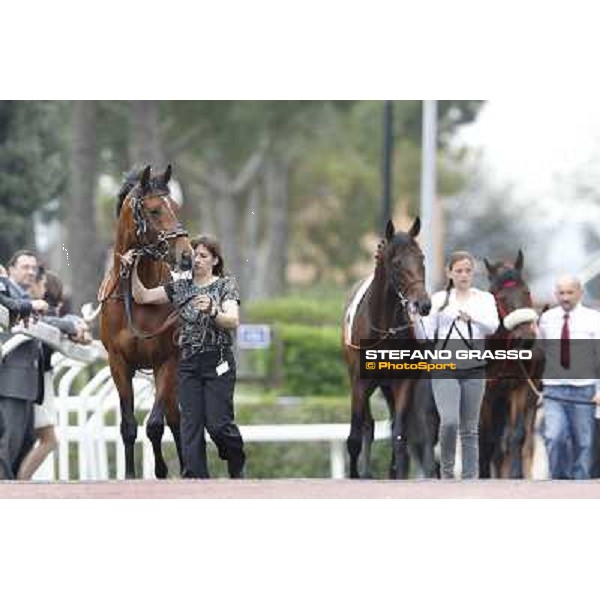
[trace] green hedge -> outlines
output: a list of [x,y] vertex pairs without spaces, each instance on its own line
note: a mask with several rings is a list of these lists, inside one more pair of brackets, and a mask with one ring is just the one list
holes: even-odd
[[274,343],[269,351],[253,351],[244,356],[243,371],[260,374],[269,373],[273,376],[277,371],[282,385],[281,394],[302,396],[317,395],[346,395],[349,391],[347,370],[343,361],[341,347],[342,291],[330,291],[319,296],[291,296],[249,303],[243,316],[243,322],[265,323],[272,326],[274,333]]
[[288,325],[278,324],[275,329],[275,335],[280,339],[283,346],[283,393],[298,396],[325,395],[345,395],[349,393],[347,369],[342,356],[340,331],[339,327],[314,327],[302,325]]

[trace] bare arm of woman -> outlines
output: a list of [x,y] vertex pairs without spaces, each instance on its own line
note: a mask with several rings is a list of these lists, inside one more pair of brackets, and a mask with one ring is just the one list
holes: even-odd
[[218,309],[216,313],[215,322],[219,327],[226,329],[236,329],[239,324],[239,308],[238,303],[234,300],[226,300],[223,304],[221,309]]
[[153,288],[146,288],[141,281],[137,273],[137,260],[132,272],[132,291],[135,302],[139,304],[165,304],[169,303],[169,299],[166,293],[164,286],[160,286]]
[[133,252],[134,251],[130,250],[121,256],[124,263],[131,265],[133,263],[132,274],[132,292],[135,302],[139,304],[165,304],[170,302],[163,285],[153,288],[146,288],[139,278],[137,271],[138,257],[133,261]]
[[224,329],[234,329],[238,327],[239,323],[239,308],[238,303],[234,300],[229,299],[224,301],[221,307],[214,304],[209,296],[202,294],[195,297],[193,301],[194,306],[201,312],[208,314],[214,319],[217,326]]

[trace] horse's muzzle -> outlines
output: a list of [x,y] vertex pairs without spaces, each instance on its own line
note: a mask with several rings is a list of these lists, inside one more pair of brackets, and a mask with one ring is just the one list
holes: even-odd
[[419,313],[422,316],[426,316],[430,313],[432,306],[430,299],[426,300],[418,303],[418,307]]
[[191,254],[186,253],[181,255],[180,268],[183,271],[188,271],[192,269],[192,258]]

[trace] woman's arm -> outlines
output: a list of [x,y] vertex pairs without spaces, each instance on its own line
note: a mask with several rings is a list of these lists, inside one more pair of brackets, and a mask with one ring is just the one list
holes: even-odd
[[499,324],[498,312],[495,299],[491,293],[483,292],[474,304],[470,308],[469,315],[472,321],[480,327],[484,335],[491,335],[499,328]]
[[238,303],[234,300],[226,300],[220,309],[215,305],[211,311],[211,315],[218,326],[224,329],[236,329],[239,324],[239,308]]

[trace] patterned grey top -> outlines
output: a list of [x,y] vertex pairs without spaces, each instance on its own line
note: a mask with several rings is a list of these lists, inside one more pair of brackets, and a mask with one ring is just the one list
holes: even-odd
[[199,352],[212,351],[231,346],[233,342],[233,332],[219,327],[209,315],[202,312],[193,305],[191,299],[200,294],[207,294],[220,309],[224,301],[233,300],[240,304],[239,292],[235,280],[230,277],[222,277],[206,286],[200,286],[190,280],[181,280],[170,282],[165,285],[165,291],[171,302],[180,309],[181,328],[179,338],[179,344],[181,348],[181,358],[185,359]]

